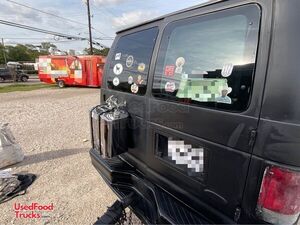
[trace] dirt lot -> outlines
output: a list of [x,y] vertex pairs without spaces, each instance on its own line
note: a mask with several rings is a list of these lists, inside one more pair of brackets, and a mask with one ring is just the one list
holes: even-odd
[[[29,189],[26,195],[18,197],[6,203],[0,205],[0,224],[46,224],[50,222],[50,224],[90,224],[95,221],[96,217],[103,213],[106,209],[116,198],[114,194],[99,176],[91,164],[88,152],[90,145],[88,110],[93,106],[99,103],[99,89],[71,88],[64,89],[44,89],[27,92],[14,92],[0,95],[0,122],[8,122],[13,133],[25,152],[25,160],[21,163],[12,167],[14,172],[26,171],[38,175],[37,179]],[[43,214],[50,217],[37,220],[27,219],[17,219],[13,207],[14,203],[28,204],[35,203],[42,204],[54,204],[54,210]]]

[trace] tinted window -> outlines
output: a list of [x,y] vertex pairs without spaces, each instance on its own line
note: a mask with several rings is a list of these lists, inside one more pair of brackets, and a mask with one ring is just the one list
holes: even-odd
[[126,92],[130,92],[134,94],[143,95],[146,91],[149,68],[152,54],[158,32],[158,27],[153,28],[131,34],[121,37],[118,42],[116,46],[110,66],[108,80],[108,87],[113,89]]
[[167,26],[164,33],[156,67],[153,88],[153,92],[156,97],[166,98],[177,101],[209,107],[238,111],[243,110],[247,107],[251,94],[253,77],[255,65],[260,15],[259,8],[254,5],[250,5],[203,16],[195,17],[174,22]]

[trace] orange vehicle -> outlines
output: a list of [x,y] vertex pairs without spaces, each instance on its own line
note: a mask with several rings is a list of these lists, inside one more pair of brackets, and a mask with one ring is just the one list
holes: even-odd
[[49,83],[57,83],[59,87],[72,86],[81,86],[96,87],[100,87],[102,83],[102,77],[105,60],[105,57],[101,56],[50,56],[39,56],[39,68],[38,72],[39,74],[39,78],[42,82]]

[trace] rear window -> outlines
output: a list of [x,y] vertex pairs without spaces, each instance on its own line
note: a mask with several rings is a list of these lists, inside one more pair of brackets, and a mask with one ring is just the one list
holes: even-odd
[[158,32],[158,28],[154,27],[146,30],[141,31],[124,36],[121,37],[117,43],[110,65],[109,69],[108,82],[108,88],[116,90],[126,92],[128,92],[139,95],[144,95],[146,91],[148,76],[149,69],[152,55]]
[[189,18],[170,23],[166,28],[163,35],[156,66],[153,87],[153,94],[157,97],[175,101],[207,107],[235,111],[240,111],[246,109],[250,99],[253,82],[260,20],[260,9],[255,5],[249,5],[203,16]]

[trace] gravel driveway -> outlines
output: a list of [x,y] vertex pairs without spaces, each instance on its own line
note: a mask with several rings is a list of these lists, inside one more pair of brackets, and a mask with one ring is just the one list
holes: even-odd
[[[39,177],[28,190],[27,194],[0,205],[0,224],[76,224],[92,224],[116,198],[113,193],[100,177],[91,164],[89,155],[90,141],[88,111],[91,107],[99,103],[100,94],[98,89],[74,88],[65,89],[44,89],[27,92],[16,92],[0,94],[0,122],[9,123],[12,131],[23,150],[26,156],[23,162],[12,167],[14,172],[24,171],[35,174]],[[42,215],[50,217],[39,219],[17,219],[13,207],[14,203],[28,204],[35,203],[47,205],[53,203],[54,210]]]

